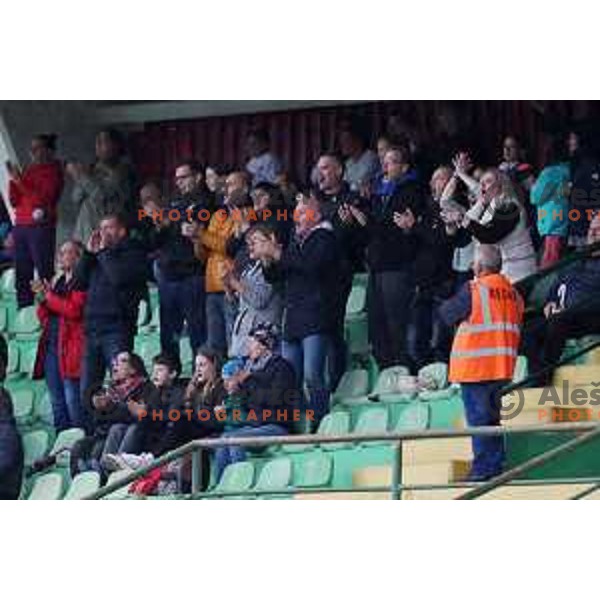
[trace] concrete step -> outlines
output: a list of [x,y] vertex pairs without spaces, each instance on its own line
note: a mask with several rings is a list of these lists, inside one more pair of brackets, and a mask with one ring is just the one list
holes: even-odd
[[553,381],[555,385],[562,385],[563,381],[568,381],[570,384],[579,386],[594,385],[595,382],[600,387],[600,365],[592,364],[588,364],[584,365],[569,365],[557,368],[554,374]]
[[[505,486],[492,491],[482,496],[480,500],[566,500],[586,489],[590,485],[582,484],[562,484],[558,485],[522,486]],[[408,500],[449,500],[454,499],[461,495],[471,488],[440,490],[422,490],[405,492],[403,499]],[[595,499],[600,499],[600,495]]]

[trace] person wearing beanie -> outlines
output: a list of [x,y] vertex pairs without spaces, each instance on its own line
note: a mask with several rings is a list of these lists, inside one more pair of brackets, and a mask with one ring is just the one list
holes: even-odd
[[[279,342],[279,335],[276,327],[271,324],[260,323],[249,333],[248,360],[232,359],[225,364],[222,371],[223,383],[228,395],[220,410],[225,412],[225,432],[222,437],[239,438],[290,435],[292,428],[292,423],[301,419],[300,403],[302,396],[297,386],[295,373],[292,365],[275,352]],[[227,465],[246,460],[246,449],[240,446],[225,446],[217,449],[215,454],[216,476],[218,481]]]

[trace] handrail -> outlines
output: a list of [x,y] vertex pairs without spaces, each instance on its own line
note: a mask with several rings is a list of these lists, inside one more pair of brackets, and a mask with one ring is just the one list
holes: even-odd
[[[328,436],[316,434],[245,438],[214,438],[194,440],[158,458],[148,465],[136,470],[120,479],[105,486],[86,497],[85,499],[100,499],[124,487],[153,470],[185,455],[198,451],[232,445],[257,448],[282,444],[329,444],[347,442],[354,443],[371,441],[390,442],[398,442],[397,446],[401,447],[403,441],[448,438],[459,438],[477,436],[494,436],[506,434],[506,428],[499,426],[483,426],[481,427],[469,427],[462,429],[441,429],[365,434],[349,434],[334,436]],[[576,423],[564,423],[521,426],[509,429],[511,434],[519,434],[537,432],[577,432],[600,435],[600,424],[593,422],[578,422]],[[550,459],[573,448],[574,444],[564,449],[564,444],[553,450],[558,450]],[[586,436],[582,435],[571,443],[581,440]],[[399,490],[406,487],[396,483]],[[267,494],[277,494],[277,492],[263,492]],[[337,492],[331,488],[328,492]],[[198,493],[196,488],[192,493]]]

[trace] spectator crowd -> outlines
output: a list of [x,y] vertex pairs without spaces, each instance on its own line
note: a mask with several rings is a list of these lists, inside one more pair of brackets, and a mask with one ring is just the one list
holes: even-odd
[[[454,328],[470,311],[457,303],[479,271],[508,291],[598,237],[596,185],[600,166],[585,131],[576,127],[546,138],[547,157],[540,169],[528,163],[524,144],[512,133],[505,136],[496,164],[479,164],[476,150],[456,138],[423,148],[411,127],[395,124],[374,139],[358,119],[341,122],[336,147],[322,150],[305,187],[291,181],[264,131],[254,130],[247,139],[248,163],[226,173],[219,165],[204,165],[195,157],[181,157],[172,175],[171,194],[164,193],[163,182],[137,180],[121,135],[110,129],[97,134],[95,164],[63,163],[56,157],[58,140],[52,135],[37,135],[31,142],[31,163],[22,170],[9,164],[10,188],[7,200],[15,210],[14,225],[6,217],[0,231],[3,264],[15,264],[18,307],[36,305],[42,329],[34,376],[47,379],[57,430],[82,426],[88,435],[72,452],[72,472],[95,469],[104,475],[123,465],[135,468],[190,440],[212,436],[240,437],[284,435],[315,428],[329,410],[330,397],[349,365],[344,330],[346,306],[356,274],[366,273],[369,341],[379,369],[404,364],[414,373],[431,362],[450,362]],[[590,333],[600,323],[594,311],[585,307],[586,322],[567,314],[569,305],[594,297],[600,289],[597,260],[592,255],[585,267],[561,280],[549,293],[545,312],[521,341],[533,364],[541,368],[554,362],[570,332]],[[133,351],[140,302],[148,297],[149,281],[158,287],[161,352],[148,365]],[[57,206],[66,179],[70,181],[77,218],[68,240],[55,252]],[[217,478],[228,464],[244,459],[244,449],[233,445],[221,448],[214,456]],[[181,379],[180,339],[186,338],[195,359],[191,380]],[[0,397],[0,427],[10,420],[10,401]],[[166,419],[172,410],[187,418]],[[510,326],[521,325],[516,311]]]

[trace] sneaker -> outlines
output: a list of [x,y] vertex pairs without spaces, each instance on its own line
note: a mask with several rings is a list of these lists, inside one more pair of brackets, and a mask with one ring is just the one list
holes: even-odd
[[123,463],[121,455],[115,454],[108,454],[103,456],[101,460],[101,465],[102,469],[106,472],[113,472],[125,469],[127,465]]

